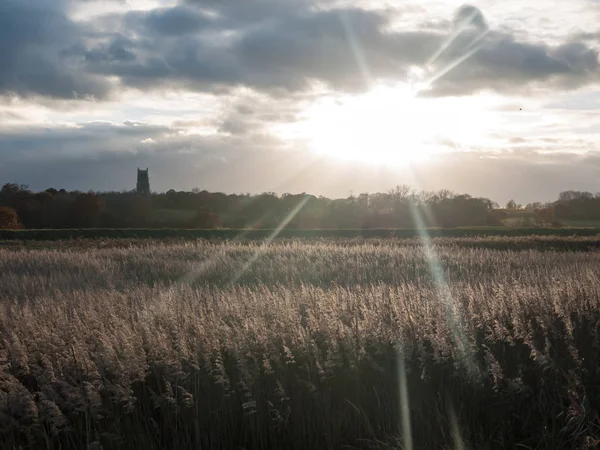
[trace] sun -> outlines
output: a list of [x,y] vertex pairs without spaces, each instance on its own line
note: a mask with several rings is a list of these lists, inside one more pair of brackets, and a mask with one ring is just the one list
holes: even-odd
[[416,98],[414,90],[380,87],[362,95],[323,99],[307,109],[304,114],[305,118],[302,126],[310,147],[318,154],[338,159],[380,164],[399,164],[426,159],[438,149],[431,142],[431,124],[427,117],[427,112]]
[[420,97],[412,85],[405,84],[392,87],[381,85],[362,95],[323,96],[305,109],[297,122],[278,130],[278,135],[285,139],[302,140],[317,155],[345,161],[356,161],[370,164],[401,165],[428,160],[437,155],[451,150],[443,142],[471,142],[483,128],[481,115],[470,101],[468,105],[456,99],[430,99]]

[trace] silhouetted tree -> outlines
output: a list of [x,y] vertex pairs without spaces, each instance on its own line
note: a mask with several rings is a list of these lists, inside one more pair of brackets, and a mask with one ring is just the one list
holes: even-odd
[[537,209],[535,212],[535,216],[541,226],[547,226],[556,225],[556,219],[553,208],[545,208],[543,209]]
[[94,194],[86,194],[79,194],[72,203],[69,209],[69,219],[68,226],[76,228],[88,228],[98,226],[98,220],[103,209],[103,203],[101,198]]
[[136,228],[144,228],[150,225],[152,207],[151,206],[151,196],[145,196],[135,195],[131,197],[131,209],[128,216],[132,225]]
[[17,229],[22,228],[17,212],[13,208],[2,206],[0,206],[0,229],[6,230]]
[[209,209],[205,208],[199,208],[195,216],[189,224],[188,224],[190,228],[211,229],[217,228],[221,227],[222,223],[218,216],[214,212]]
[[[416,191],[404,184],[384,193],[350,195],[346,198],[332,199],[301,194],[286,194],[279,196],[272,192],[266,192],[258,195],[213,193],[196,189],[192,192],[170,190],[165,193],[139,197],[134,191],[93,193],[70,192],[50,188],[43,192],[33,193],[24,186],[6,184],[0,191],[0,205],[14,208],[25,228],[98,227],[126,228],[137,227],[187,227],[210,228],[221,226],[232,228],[275,228],[286,220],[288,228],[411,228],[416,226],[441,227],[488,225],[499,225],[503,219],[497,204],[488,199],[455,194],[450,191]],[[556,217],[568,216],[589,217],[595,214],[600,216],[600,200],[585,195],[569,194],[552,206]]]
[[527,204],[524,209],[528,211],[535,211],[543,208],[543,204],[540,202],[533,202]]
[[563,202],[567,202],[575,200],[582,199],[588,200],[594,198],[594,196],[591,192],[573,191],[564,191],[559,194],[559,201]]

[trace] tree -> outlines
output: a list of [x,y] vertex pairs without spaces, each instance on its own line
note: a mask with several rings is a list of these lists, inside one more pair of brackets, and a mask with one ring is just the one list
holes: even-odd
[[7,230],[14,229],[18,229],[22,228],[21,224],[18,217],[17,212],[13,208],[7,207],[0,207],[0,229]]
[[539,209],[535,211],[535,215],[537,220],[541,225],[548,226],[557,224],[557,222],[553,209],[549,208]]
[[485,198],[479,198],[475,200],[479,200],[487,209],[492,210],[497,208],[498,206],[499,205],[495,202],[489,199]]
[[507,210],[513,210],[517,209],[517,205],[515,201],[511,199],[507,202],[506,207]]
[[190,224],[192,228],[208,229],[212,229],[217,228],[221,226],[221,221],[217,215],[212,211],[208,209],[204,208],[199,208],[195,216],[192,220]]
[[101,198],[94,194],[80,194],[75,199],[71,205],[69,210],[70,226],[76,227],[87,228],[97,226],[99,215],[103,208],[103,203]]
[[18,185],[13,183],[8,183],[4,184],[0,192],[0,195],[5,196],[12,196],[20,192],[20,189]]
[[151,218],[152,205],[150,196],[136,194],[130,198],[130,209],[128,216],[131,222],[135,228],[143,228],[148,226]]
[[406,199],[409,195],[412,190],[410,186],[406,185],[398,185],[390,191],[389,194],[395,201],[402,201]]
[[591,192],[577,191],[564,191],[559,194],[559,201],[571,201],[579,199],[590,199],[594,198],[594,196]]
[[525,206],[525,210],[531,211],[535,211],[543,208],[543,206],[541,202],[532,202],[534,203],[530,203]]
[[455,195],[453,192],[447,189],[442,189],[436,193],[437,197],[442,200],[448,199],[454,197]]

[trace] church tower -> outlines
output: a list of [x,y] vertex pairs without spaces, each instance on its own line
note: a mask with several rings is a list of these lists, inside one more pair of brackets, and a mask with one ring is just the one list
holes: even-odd
[[150,192],[149,173],[148,167],[146,170],[140,170],[138,167],[137,174],[137,179],[136,192],[141,195],[149,196],[151,191]]

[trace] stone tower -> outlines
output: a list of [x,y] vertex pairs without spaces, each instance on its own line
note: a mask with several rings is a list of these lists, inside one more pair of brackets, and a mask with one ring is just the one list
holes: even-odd
[[136,190],[138,194],[148,196],[150,195],[149,170],[148,169],[144,170],[140,170],[138,167],[137,174],[137,181]]

